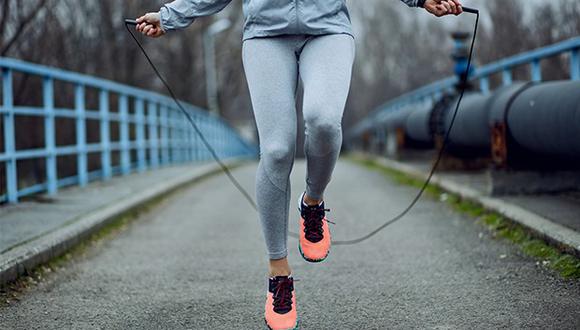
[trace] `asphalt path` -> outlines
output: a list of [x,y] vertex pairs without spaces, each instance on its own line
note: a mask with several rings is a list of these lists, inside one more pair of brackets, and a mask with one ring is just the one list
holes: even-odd
[[[114,239],[108,239],[25,293],[20,300],[0,309],[0,329],[264,329],[263,308],[266,291],[266,260],[263,240],[255,213],[230,185],[224,176],[214,176],[182,191],[139,219]],[[495,240],[470,218],[456,213],[445,204],[425,197],[406,218],[367,242],[351,247],[335,246],[326,262],[312,265],[301,260],[295,240],[289,238],[290,258],[295,278],[301,329],[478,329],[503,328],[580,329],[580,281],[561,280],[556,274],[519,253],[517,248],[503,241]],[[346,161],[340,161],[326,196],[327,206],[331,209],[330,218],[338,224],[331,226],[335,239],[354,238],[370,230],[405,207],[416,192],[415,188],[398,185],[382,175]],[[294,200],[304,189],[305,163],[297,162],[292,175]],[[250,164],[233,171],[242,184],[253,191],[255,164]],[[291,206],[291,230],[297,230],[297,211],[293,200]]]

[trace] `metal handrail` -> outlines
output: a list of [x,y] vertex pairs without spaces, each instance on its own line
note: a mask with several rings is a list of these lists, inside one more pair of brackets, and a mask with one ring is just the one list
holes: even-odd
[[[502,59],[496,62],[480,67],[470,74],[470,81],[479,81],[480,88],[483,93],[490,93],[489,80],[490,76],[498,73],[502,73],[502,82],[504,86],[512,84],[512,70],[518,66],[527,65],[531,65],[531,81],[542,81],[541,61],[554,56],[566,53],[570,53],[570,79],[576,81],[580,80],[580,37],[575,37],[555,44]],[[348,131],[347,137],[354,138],[362,134],[380,123],[379,117],[406,107],[413,103],[437,98],[444,92],[453,88],[457,81],[457,77],[454,76],[439,80],[395,98],[382,105],[368,115],[361,121]]]
[[[21,197],[42,192],[55,195],[61,187],[77,184],[83,186],[94,180],[108,180],[114,175],[125,175],[135,171],[141,172],[160,166],[179,163],[210,160],[211,156],[205,148],[171,98],[164,95],[99,78],[13,59],[0,57],[0,68],[2,72],[2,102],[0,109],[3,125],[3,150],[0,154],[0,165],[4,164],[6,181],[0,184],[5,187],[5,193],[0,195],[0,202],[16,203]],[[182,102],[185,108],[194,118],[220,157],[255,157],[257,148],[242,139],[236,131],[219,117],[213,116],[195,106]],[[15,106],[13,92],[13,72],[42,77],[43,107]],[[19,116],[33,116],[44,118],[44,148],[30,149],[16,149],[15,122]],[[46,163],[46,181],[28,185],[18,175],[18,162],[27,159],[43,159]],[[76,143],[72,145],[56,145],[56,129],[55,122],[57,118],[75,119]],[[74,84],[74,109],[55,108],[54,89],[55,81]],[[73,177],[58,177],[57,157],[73,155],[77,157],[77,172]],[[86,120],[98,121],[99,125],[100,141],[96,143],[87,143]],[[99,109],[86,109],[86,88],[96,89],[99,95]],[[88,154],[100,154],[101,168],[88,172]],[[119,123],[119,141],[111,141],[111,123]],[[118,96],[117,112],[111,112],[109,98],[112,94]],[[112,152],[120,152],[119,163],[113,165]],[[130,129],[133,125],[135,138],[131,139]],[[131,101],[134,111],[129,113]]]

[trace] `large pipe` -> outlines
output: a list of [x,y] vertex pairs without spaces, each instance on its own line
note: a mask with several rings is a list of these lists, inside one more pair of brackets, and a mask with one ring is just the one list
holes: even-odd
[[396,129],[404,126],[407,119],[414,108],[408,107],[402,109],[389,113],[385,115],[381,118],[379,120],[382,126],[388,130],[396,130]]
[[[458,112],[448,140],[448,150],[453,153],[476,155],[489,154],[491,141],[490,136],[490,131],[488,123],[489,113],[489,104],[495,94],[487,95],[472,92],[466,93]],[[442,141],[452,122],[457,102],[457,97],[450,102],[443,112],[438,113],[439,118],[433,118],[439,125],[435,125],[437,138]]]
[[508,132],[515,143],[530,152],[538,155],[553,156],[580,161],[580,82],[574,81],[559,81],[534,85],[522,91],[513,101],[506,114]]
[[502,87],[495,92],[494,96],[489,104],[490,109],[489,120],[489,125],[491,132],[491,150],[492,158],[495,164],[505,168],[508,164],[508,149],[510,149],[509,153],[510,157],[516,156],[512,151],[513,144],[507,132],[507,112],[509,108],[518,95],[526,89],[535,83],[530,82],[526,83],[522,82],[515,82],[514,84]]
[[385,134],[383,144],[384,148],[383,152],[388,156],[393,158],[398,156],[400,149],[406,145],[405,140],[405,124],[410,114],[417,106],[408,106],[382,116],[377,120],[380,126],[384,131]]
[[506,118],[506,114],[508,109],[511,105],[517,96],[526,89],[535,84],[531,82],[515,82],[508,86],[501,87],[495,91],[489,105],[490,109],[489,120],[490,127],[499,122],[505,122]]
[[[560,167],[572,167],[576,164],[580,164],[580,81],[559,81],[542,83],[518,83],[497,89],[494,93],[487,95],[473,92],[466,94],[452,130],[447,150],[458,156],[485,156],[491,153],[496,164],[504,166],[527,167],[553,166]],[[426,108],[416,107],[411,110],[405,109],[382,118],[381,123],[388,131],[404,130],[405,139],[425,145],[433,142],[433,135],[440,144],[451,122],[457,101],[457,96],[446,96],[432,107]],[[570,160],[570,162],[557,162],[561,160]]]
[[405,124],[405,133],[408,138],[412,141],[417,143],[425,147],[433,145],[433,135],[431,129],[431,116],[433,107],[429,106],[430,107],[421,107],[410,113],[406,119]]

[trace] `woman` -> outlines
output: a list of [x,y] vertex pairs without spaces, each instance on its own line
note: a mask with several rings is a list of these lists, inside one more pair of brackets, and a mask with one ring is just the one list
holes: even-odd
[[[323,195],[338,157],[342,140],[341,121],[349,89],[355,49],[349,14],[344,0],[242,0],[245,19],[243,39],[243,62],[260,139],[260,159],[256,181],[257,203],[270,261],[270,275],[265,310],[266,323],[270,329],[294,329],[297,324],[296,301],[291,270],[286,258],[287,250],[288,213],[290,197],[289,177],[294,161],[296,134],[295,97],[298,79],[302,81],[304,88],[303,108],[306,132],[305,152],[307,161],[306,191],[299,198],[300,220],[300,232],[299,249],[304,259],[310,262],[320,262],[328,256],[331,238],[325,214]],[[222,10],[231,0],[176,0],[162,7],[159,12],[146,14],[138,19],[137,30],[149,37],[159,37],[170,31],[187,27],[198,17],[210,15]],[[401,0],[411,7],[422,7],[434,15],[460,14],[462,10],[459,0]]]

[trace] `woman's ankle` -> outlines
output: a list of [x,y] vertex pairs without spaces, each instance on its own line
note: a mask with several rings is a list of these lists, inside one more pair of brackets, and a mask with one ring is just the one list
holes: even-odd
[[319,199],[312,198],[310,197],[306,194],[305,193],[303,199],[303,203],[304,203],[309,206],[317,206],[321,204],[322,200],[321,198]]
[[269,274],[271,277],[278,276],[287,276],[291,275],[291,270],[286,257],[282,259],[276,259],[278,260],[271,259],[269,265]]

